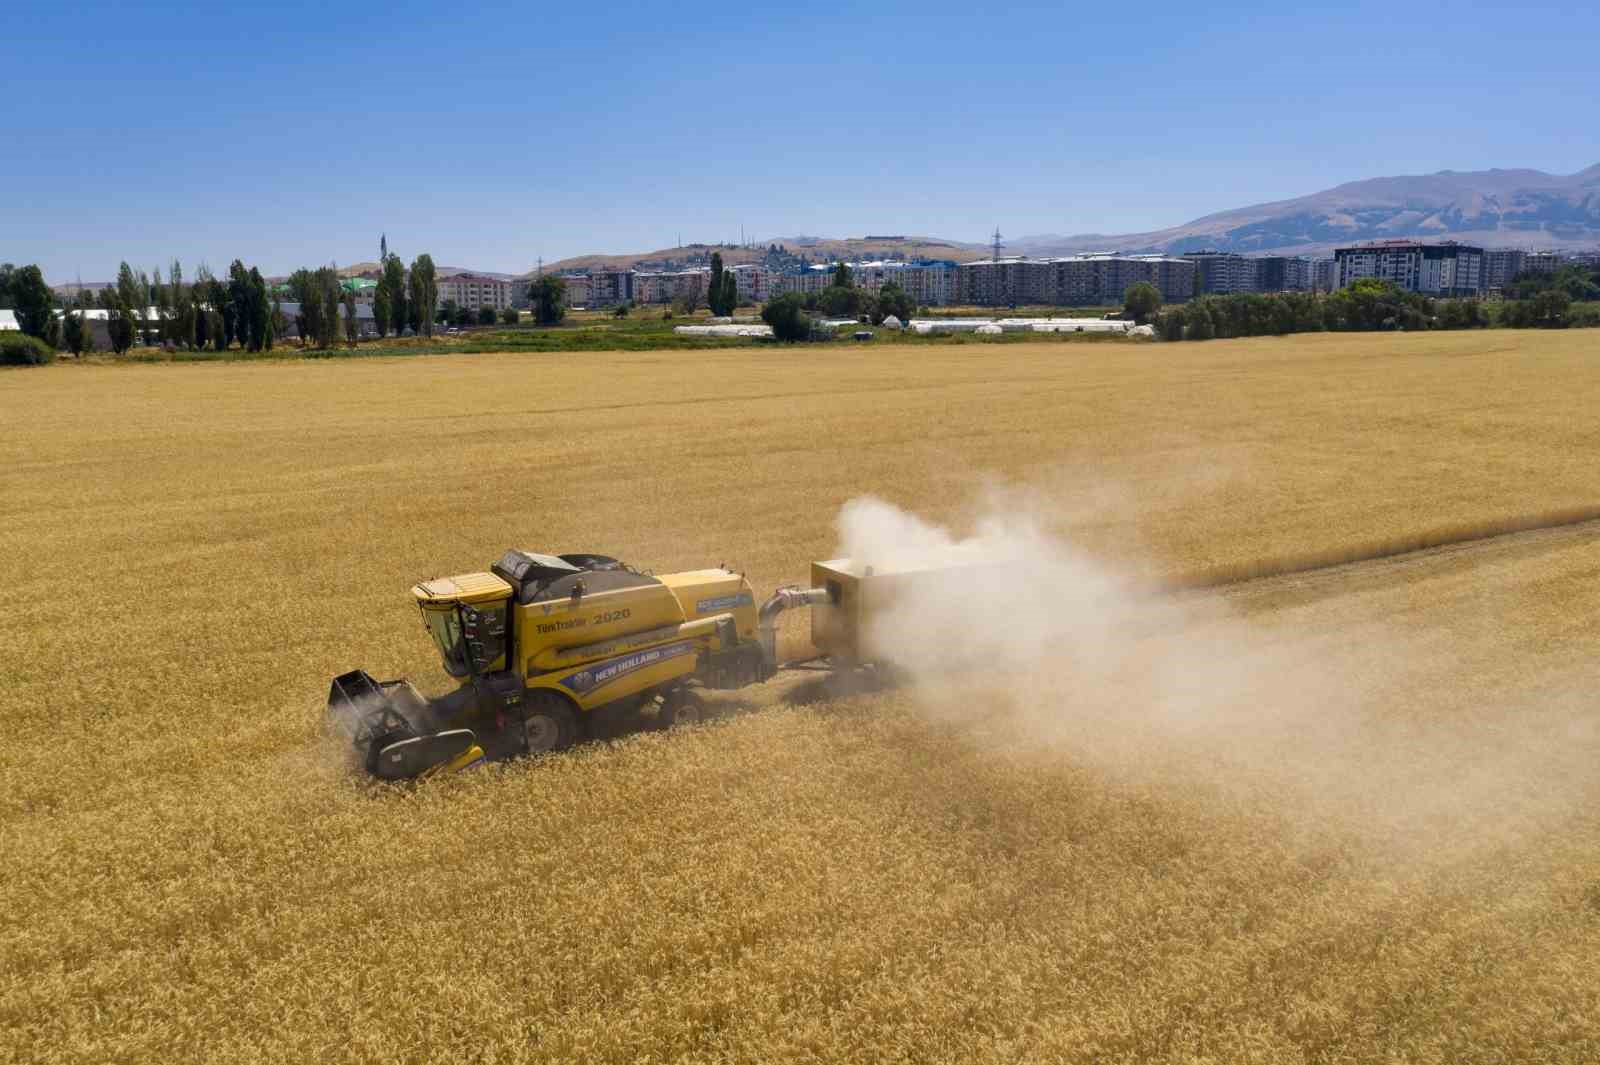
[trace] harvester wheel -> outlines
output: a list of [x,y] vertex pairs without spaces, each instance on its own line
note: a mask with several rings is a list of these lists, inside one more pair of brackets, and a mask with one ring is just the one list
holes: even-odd
[[664,696],[660,716],[664,727],[670,728],[679,725],[696,724],[706,719],[706,709],[703,701],[697,692],[687,688],[678,688]]
[[540,754],[560,750],[570,746],[576,738],[576,722],[570,706],[561,696],[546,692],[530,693],[524,714],[523,731],[526,749],[529,754]]

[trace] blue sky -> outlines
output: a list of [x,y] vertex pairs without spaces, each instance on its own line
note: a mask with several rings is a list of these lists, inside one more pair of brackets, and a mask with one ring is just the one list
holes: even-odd
[[675,243],[809,234],[918,233],[980,242],[997,224],[1007,235],[1140,231],[1374,175],[1526,166],[1567,174],[1600,161],[1600,124],[1594,122],[1600,7],[1549,3],[1425,5],[1353,2],[1313,6],[1153,0],[1138,4],[798,4],[769,14],[752,4],[485,5],[424,3],[227,5],[20,2],[8,8],[0,61],[7,74],[0,98],[0,261],[39,262],[52,282],[108,279],[119,261],[223,265],[237,256],[277,274],[301,265],[374,259],[380,232],[407,259],[425,250],[439,263],[513,272],[578,253],[646,250]]

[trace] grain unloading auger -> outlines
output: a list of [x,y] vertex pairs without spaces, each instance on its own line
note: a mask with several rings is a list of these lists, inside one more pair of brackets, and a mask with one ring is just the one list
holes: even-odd
[[813,564],[810,588],[782,588],[758,608],[746,577],[723,567],[660,575],[645,574],[606,556],[587,554],[545,555],[512,549],[488,571],[426,581],[412,588],[425,626],[459,687],[442,697],[427,700],[406,680],[378,681],[359,669],[333,679],[328,713],[353,744],[371,774],[388,779],[416,778],[467,768],[484,761],[561,750],[586,733],[596,712],[638,708],[657,699],[668,722],[697,712],[697,689],[734,689],[765,681],[777,673],[776,622],[781,612],[803,606],[812,607],[812,638],[820,653],[842,661],[863,661],[860,616],[872,601],[884,602],[905,578],[854,574],[848,560]]

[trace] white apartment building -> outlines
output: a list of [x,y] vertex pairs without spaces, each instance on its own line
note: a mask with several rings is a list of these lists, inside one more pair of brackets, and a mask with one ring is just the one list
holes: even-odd
[[683,271],[634,272],[632,276],[633,301],[642,304],[664,304],[673,302],[680,297],[685,298],[702,299],[708,286],[710,272],[708,267]]
[[562,280],[565,285],[565,302],[568,307],[586,307],[590,305],[590,278],[586,275],[562,275]]
[[1427,244],[1413,241],[1395,240],[1335,249],[1335,287],[1342,288],[1357,280],[1371,278],[1389,281],[1406,291],[1446,297],[1479,296],[1485,288],[1486,276],[1483,249],[1454,242]]
[[763,266],[752,264],[741,264],[730,268],[735,277],[739,305],[751,305],[765,302],[772,293],[772,273]]
[[437,305],[442,308],[448,301],[473,311],[488,306],[497,311],[512,306],[513,282],[484,275],[465,273],[437,278]]

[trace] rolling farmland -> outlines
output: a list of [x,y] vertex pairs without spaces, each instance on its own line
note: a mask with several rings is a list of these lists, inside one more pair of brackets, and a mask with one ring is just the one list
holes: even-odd
[[[329,677],[358,666],[439,692],[447,683],[406,592],[413,580],[481,568],[507,547],[601,551],[659,571],[728,561],[765,593],[836,549],[840,507],[867,494],[960,536],[978,519],[1030,514],[1049,542],[1117,590],[1192,585],[1427,546],[1600,505],[1600,346],[1592,332],[1499,331],[1135,345],[884,346],[42,368],[0,373],[0,537],[10,589],[0,703],[0,1061],[1581,1061],[1600,1056],[1600,839],[1596,786],[1600,533],[1587,524],[1335,567],[1081,610],[1068,580],[1029,655],[943,686],[852,692],[800,675],[722,697],[717,720],[407,789],[373,788],[348,772],[320,724]],[[785,650],[805,651],[804,619],[794,621]]]

